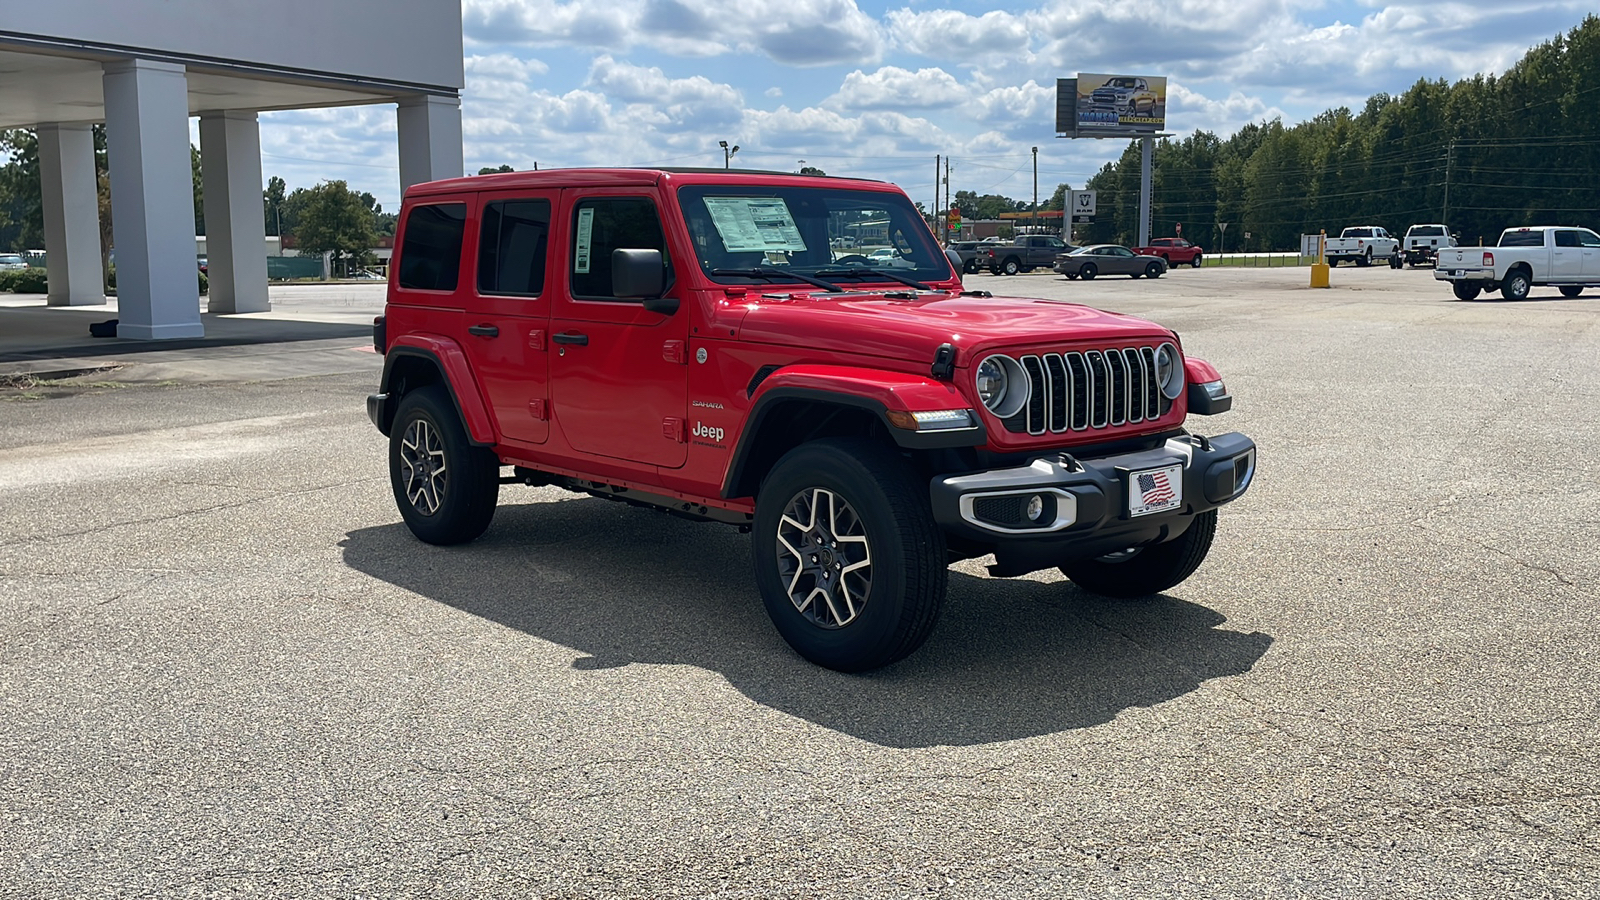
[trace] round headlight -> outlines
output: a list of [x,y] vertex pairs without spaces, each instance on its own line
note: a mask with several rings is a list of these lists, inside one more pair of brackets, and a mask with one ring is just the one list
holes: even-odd
[[1184,373],[1177,347],[1170,343],[1164,343],[1156,350],[1156,377],[1162,393],[1168,400],[1176,400],[1184,388]]
[[1016,360],[1004,354],[995,354],[981,360],[974,373],[976,391],[980,400],[989,411],[1000,419],[1007,419],[1017,414],[1027,402],[1030,393],[1028,376]]
[[1004,400],[1008,382],[1007,373],[997,357],[991,356],[982,361],[976,370],[976,388],[980,401],[991,411]]

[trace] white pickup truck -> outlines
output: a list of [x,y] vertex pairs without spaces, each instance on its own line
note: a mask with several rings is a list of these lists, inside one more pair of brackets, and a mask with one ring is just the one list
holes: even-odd
[[1458,246],[1458,240],[1445,224],[1416,224],[1408,229],[1402,241],[1401,254],[1405,264],[1415,266],[1426,264],[1433,266],[1436,262],[1438,251],[1442,248],[1453,248]]
[[1497,247],[1440,248],[1434,275],[1436,279],[1451,282],[1456,297],[1463,300],[1474,300],[1482,291],[1499,289],[1505,300],[1520,300],[1527,297],[1533,286],[1558,285],[1562,296],[1576,297],[1587,287],[1600,287],[1600,235],[1589,229],[1567,226],[1538,226],[1507,229],[1501,235]]
[[1330,266],[1337,266],[1339,262],[1349,260],[1360,266],[1368,266],[1378,259],[1397,269],[1400,263],[1399,241],[1388,233],[1384,228],[1376,226],[1355,226],[1343,229],[1339,238],[1326,240],[1325,259]]

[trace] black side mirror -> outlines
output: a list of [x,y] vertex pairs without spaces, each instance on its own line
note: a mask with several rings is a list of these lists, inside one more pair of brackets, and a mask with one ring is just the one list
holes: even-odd
[[678,303],[677,299],[661,297],[666,282],[661,251],[653,249],[615,249],[612,254],[612,275],[613,295],[619,298],[643,300],[643,307],[650,311],[669,315],[677,311]]

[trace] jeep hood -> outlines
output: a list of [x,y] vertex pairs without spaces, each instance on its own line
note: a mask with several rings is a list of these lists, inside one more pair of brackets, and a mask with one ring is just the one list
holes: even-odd
[[957,345],[959,365],[970,365],[971,351],[1095,340],[1115,342],[1131,338],[1170,338],[1171,332],[1149,321],[1066,301],[1007,297],[977,298],[944,293],[924,294],[917,300],[893,299],[869,293],[838,297],[821,294],[797,294],[789,298],[764,297],[747,305],[739,330],[739,340],[904,360],[931,361],[938,346],[947,342]]

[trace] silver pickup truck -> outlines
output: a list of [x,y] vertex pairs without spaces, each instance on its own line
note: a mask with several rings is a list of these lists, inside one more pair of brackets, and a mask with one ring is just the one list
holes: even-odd
[[1440,248],[1434,278],[1450,282],[1456,297],[1463,300],[1473,300],[1482,292],[1498,289],[1506,300],[1520,300],[1527,297],[1533,286],[1556,285],[1564,297],[1577,297],[1588,287],[1600,287],[1600,236],[1590,229],[1568,226],[1537,226],[1506,229],[1495,247]]

